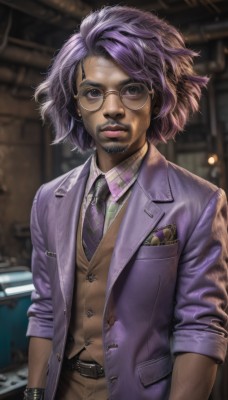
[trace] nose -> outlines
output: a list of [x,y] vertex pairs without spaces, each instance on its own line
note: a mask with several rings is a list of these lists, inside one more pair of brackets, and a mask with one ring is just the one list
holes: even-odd
[[125,110],[121,100],[118,93],[119,92],[111,91],[110,92],[106,94],[102,108],[103,114],[106,117],[121,117],[125,114]]

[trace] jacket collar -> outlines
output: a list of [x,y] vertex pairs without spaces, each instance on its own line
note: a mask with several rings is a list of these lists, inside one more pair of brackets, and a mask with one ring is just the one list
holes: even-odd
[[[141,188],[147,195],[149,199],[158,202],[168,202],[173,201],[173,197],[170,186],[168,175],[168,165],[167,161],[155,147],[155,146],[151,144],[148,149],[148,151],[142,164],[139,175],[137,181]],[[91,162],[91,157],[89,157],[87,161],[81,166],[73,170],[67,174],[65,178],[57,188],[55,191],[55,197],[64,197],[75,185],[77,181],[84,178],[88,176]]]
[[55,191],[55,196],[58,197],[64,197],[73,187],[74,189],[75,184],[82,179],[84,179],[89,173],[91,161],[91,156],[90,156],[83,165],[79,167],[74,169],[68,173],[67,173],[65,178],[57,188]]
[[169,181],[168,172],[168,163],[164,156],[156,149],[154,145],[149,145],[148,151],[142,164],[138,178],[138,183],[149,199],[155,202],[169,202],[173,201],[173,197]]

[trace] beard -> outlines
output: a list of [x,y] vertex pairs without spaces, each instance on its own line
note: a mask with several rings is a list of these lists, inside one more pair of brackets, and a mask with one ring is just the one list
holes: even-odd
[[103,150],[104,149],[106,153],[113,154],[118,154],[123,153],[127,150],[128,146],[113,145],[111,146],[103,146]]

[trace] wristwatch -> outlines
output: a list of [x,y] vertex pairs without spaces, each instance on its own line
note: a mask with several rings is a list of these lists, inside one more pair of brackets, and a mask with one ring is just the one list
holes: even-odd
[[44,391],[46,391],[42,388],[29,388],[27,387],[24,392],[24,396],[23,400],[43,400],[44,398]]

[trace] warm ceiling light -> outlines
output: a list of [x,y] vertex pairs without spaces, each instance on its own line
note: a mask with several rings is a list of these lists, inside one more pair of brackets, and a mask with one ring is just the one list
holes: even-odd
[[218,158],[217,154],[213,154],[209,156],[208,159],[208,164],[210,165],[214,165],[218,162]]

